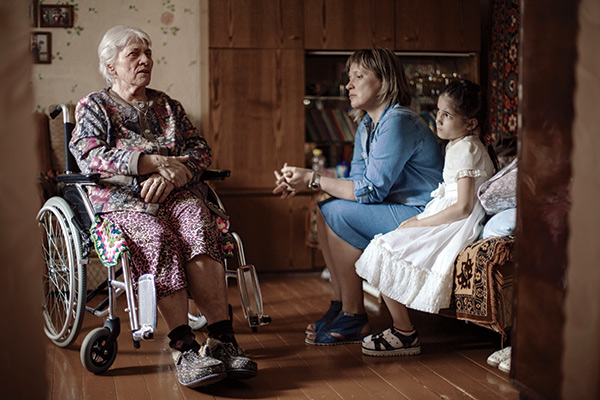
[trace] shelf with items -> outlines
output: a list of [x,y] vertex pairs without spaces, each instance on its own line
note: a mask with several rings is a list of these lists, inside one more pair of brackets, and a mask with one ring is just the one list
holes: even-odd
[[314,148],[321,149],[327,160],[328,168],[333,169],[344,163],[348,166],[352,157],[353,143],[357,125],[349,115],[350,105],[345,86],[348,80],[345,70],[345,64],[348,54],[341,55],[337,53],[327,52],[308,52],[305,59],[305,95],[304,99],[305,113],[306,138],[305,153],[308,167],[311,153]]
[[475,82],[479,82],[479,57],[477,53],[395,53],[401,58],[412,93],[412,101],[411,106],[428,124],[435,133],[435,117],[434,110],[437,106],[437,99],[440,93],[450,81],[457,79],[467,79]]
[[304,100],[305,110],[306,141],[307,145],[305,149],[307,157],[307,166],[309,165],[308,159],[313,149],[318,148],[322,150],[326,158],[328,168],[334,168],[338,165],[344,162],[348,165],[351,159],[355,133],[357,126],[348,113],[349,107],[348,98],[338,97],[325,98],[325,97],[306,96]]

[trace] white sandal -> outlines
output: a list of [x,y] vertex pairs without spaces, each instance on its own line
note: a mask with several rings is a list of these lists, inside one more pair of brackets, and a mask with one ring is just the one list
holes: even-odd
[[511,354],[511,346],[508,346],[491,354],[487,359],[487,363],[491,366],[495,367],[499,367],[500,364],[506,360],[510,360]]
[[498,366],[498,369],[503,372],[508,373],[510,373],[511,367],[511,358],[509,357],[501,362]]
[[398,331],[393,327],[375,335],[369,335],[363,339],[362,346],[362,353],[371,356],[396,356],[417,355],[421,353],[421,348],[417,332],[407,336]]

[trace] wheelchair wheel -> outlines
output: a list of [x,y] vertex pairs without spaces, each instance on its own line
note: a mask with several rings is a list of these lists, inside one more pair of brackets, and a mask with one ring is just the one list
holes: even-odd
[[92,330],[85,338],[82,344],[80,354],[80,358],[83,366],[90,372],[97,374],[104,372],[110,368],[114,362],[117,354],[118,346],[116,339],[111,345],[107,345],[108,338],[111,332],[108,328],[103,327]]
[[85,267],[81,261],[81,248],[79,234],[72,221],[73,213],[68,204],[63,198],[53,197],[46,202],[38,214],[37,218],[40,231],[45,268],[43,276],[44,299],[43,308],[44,330],[49,339],[62,348],[73,343],[79,333],[83,319],[86,300],[86,278]]

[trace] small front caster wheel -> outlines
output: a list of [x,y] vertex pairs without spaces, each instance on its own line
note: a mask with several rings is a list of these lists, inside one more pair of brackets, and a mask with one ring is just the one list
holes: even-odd
[[85,338],[81,346],[80,357],[82,364],[87,370],[95,374],[98,374],[104,372],[110,368],[115,360],[117,353],[118,347],[116,339],[111,345],[107,346],[107,341],[110,335],[110,330],[104,327],[92,330]]

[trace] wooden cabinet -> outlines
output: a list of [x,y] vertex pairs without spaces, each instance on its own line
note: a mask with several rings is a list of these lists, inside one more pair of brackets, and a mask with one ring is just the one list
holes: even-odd
[[267,1],[263,0],[211,0],[209,4],[209,46],[213,48],[259,48],[263,49],[284,48],[302,48],[302,2],[298,0]]
[[216,185],[229,214],[233,227],[242,237],[248,262],[255,264],[259,271],[306,270],[312,268],[312,250],[304,245],[305,221],[308,200],[306,196],[283,201],[271,193],[274,186],[273,171],[281,168],[286,161],[291,165],[303,165],[304,131],[303,89],[304,55],[301,50],[247,49],[210,49],[210,119],[206,135],[213,152],[214,167],[232,170],[231,178]]
[[272,195],[263,195],[254,193],[240,194],[226,194],[219,194],[231,219],[231,229],[241,236],[244,246],[246,262],[255,266],[259,272],[271,271],[276,272],[307,270],[312,268],[313,249],[306,246],[306,223],[307,213],[312,199],[310,195],[299,195],[287,200],[283,200]]
[[394,49],[394,0],[304,0],[304,48],[312,50],[354,50],[376,46]]
[[304,48],[312,50],[353,50],[377,46],[404,51],[441,51],[445,52],[480,51],[481,45],[480,10],[479,0],[349,0],[304,0]]
[[232,169],[232,176],[221,185],[229,189],[257,190],[264,192],[272,189],[274,182],[273,171],[282,167],[285,162],[294,165],[303,165],[304,127],[303,91],[304,57],[302,50],[210,49],[210,112],[209,131],[206,135],[213,151],[214,167]]
[[305,218],[310,200],[310,196],[298,196],[285,202],[271,194],[275,180],[273,171],[281,168],[286,162],[292,165],[303,165],[304,161],[304,53],[302,47],[302,2],[298,0],[267,1],[254,0],[234,1],[209,1],[209,62],[209,112],[205,135],[213,151],[213,168],[231,169],[231,177],[215,185],[231,219],[232,229],[239,233],[244,243],[247,262],[255,265],[259,271],[304,270],[312,268],[312,249],[305,246]]
[[395,41],[395,49],[401,51],[480,51],[481,43],[480,6],[478,0],[396,0]]

